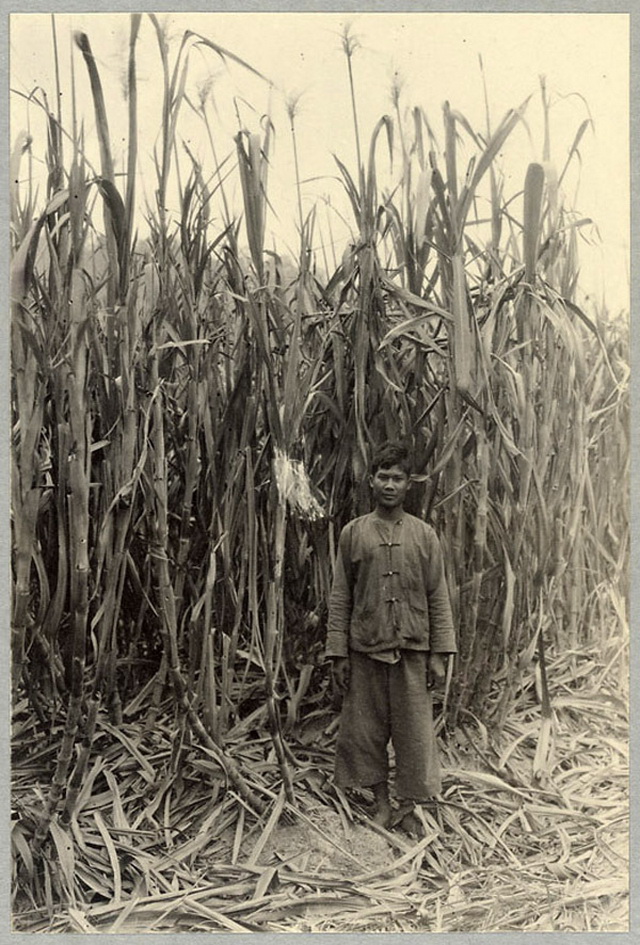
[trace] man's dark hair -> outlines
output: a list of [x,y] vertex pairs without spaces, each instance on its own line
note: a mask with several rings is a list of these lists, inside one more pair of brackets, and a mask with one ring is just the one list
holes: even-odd
[[412,472],[412,464],[409,449],[403,443],[389,441],[382,444],[376,448],[373,454],[371,464],[371,474],[374,475],[380,468],[388,468],[397,464],[409,477]]

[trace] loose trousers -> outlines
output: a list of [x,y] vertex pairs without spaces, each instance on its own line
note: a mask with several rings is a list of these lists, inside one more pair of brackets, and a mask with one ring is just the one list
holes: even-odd
[[427,690],[426,669],[427,653],[403,649],[399,663],[390,664],[375,660],[365,654],[354,651],[350,652],[351,672],[350,685],[343,702],[335,758],[335,782],[340,787],[367,787],[387,780],[389,773],[388,743],[391,739],[395,755],[395,791],[398,798],[420,802],[441,792],[441,775],[433,722],[431,693]]

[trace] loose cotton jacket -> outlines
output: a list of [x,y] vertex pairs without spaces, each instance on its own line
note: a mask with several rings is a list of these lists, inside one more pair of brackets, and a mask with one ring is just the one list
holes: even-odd
[[420,519],[401,510],[391,523],[373,512],[349,522],[340,535],[335,574],[330,597],[326,656],[331,657],[347,656],[350,649],[371,654],[398,649],[408,649],[452,653],[457,650],[440,544],[434,530]]

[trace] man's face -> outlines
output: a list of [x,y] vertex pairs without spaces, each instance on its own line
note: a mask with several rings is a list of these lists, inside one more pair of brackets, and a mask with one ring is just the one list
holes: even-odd
[[375,503],[381,508],[391,510],[403,506],[410,483],[407,473],[398,465],[380,468],[369,479]]

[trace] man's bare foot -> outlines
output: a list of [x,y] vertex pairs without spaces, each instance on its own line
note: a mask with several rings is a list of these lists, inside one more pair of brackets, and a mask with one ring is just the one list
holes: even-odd
[[420,819],[413,808],[403,815],[400,823],[401,829],[411,838],[416,839],[420,839],[425,836],[424,827]]
[[372,819],[373,823],[383,827],[387,827],[391,821],[392,811],[389,796],[388,786],[386,782],[382,782],[372,786],[375,803],[375,813]]
[[376,811],[372,818],[373,823],[382,827],[388,827],[391,820],[392,810],[390,803],[383,803],[385,802],[377,804]]
[[412,801],[401,800],[398,809],[392,813],[390,824],[391,829],[398,827],[411,838],[416,839],[421,838],[425,835],[424,828],[421,819],[416,811],[416,804]]

